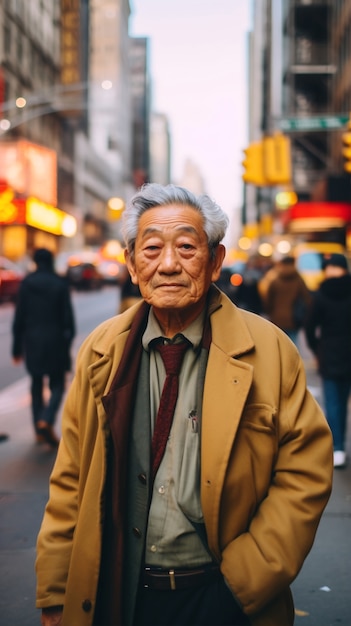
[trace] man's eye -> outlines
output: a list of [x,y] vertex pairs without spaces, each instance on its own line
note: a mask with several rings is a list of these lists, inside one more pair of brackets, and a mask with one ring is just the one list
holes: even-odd
[[145,250],[148,251],[155,251],[159,249],[159,246],[155,245],[147,245],[149,246],[145,246]]
[[194,246],[192,244],[188,243],[184,243],[182,244],[181,244],[180,248],[181,248],[188,251],[194,249]]

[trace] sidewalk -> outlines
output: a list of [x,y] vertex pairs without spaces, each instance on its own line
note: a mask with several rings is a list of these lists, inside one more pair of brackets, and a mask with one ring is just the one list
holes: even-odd
[[[351,602],[350,591],[351,569],[351,544],[350,540],[351,522],[351,398],[348,411],[347,452],[349,463],[346,469],[334,470],[334,477],[332,494],[321,520],[313,547],[299,575],[292,586],[296,613],[295,626],[351,626]],[[306,346],[303,336],[300,336],[300,352],[303,357],[307,376],[308,387],[323,409],[323,401],[319,375],[317,374],[315,359]]]
[[[29,380],[27,376],[0,393],[0,432],[9,434],[9,440],[0,443],[0,617],[0,623],[9,626],[40,626],[40,613],[35,607],[35,588],[36,582],[34,570],[36,551],[36,540],[44,509],[48,496],[48,480],[57,452],[45,445],[40,446],[35,443],[30,412]],[[56,429],[59,433],[60,418]]]

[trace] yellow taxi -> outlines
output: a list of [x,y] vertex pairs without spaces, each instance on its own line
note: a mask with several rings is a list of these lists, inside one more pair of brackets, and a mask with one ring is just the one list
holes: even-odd
[[315,291],[319,286],[324,277],[323,268],[323,260],[328,257],[328,255],[336,253],[344,255],[347,259],[347,255],[345,247],[341,244],[328,242],[305,242],[296,245],[293,251],[296,263],[296,268],[304,280],[307,286],[310,291]]

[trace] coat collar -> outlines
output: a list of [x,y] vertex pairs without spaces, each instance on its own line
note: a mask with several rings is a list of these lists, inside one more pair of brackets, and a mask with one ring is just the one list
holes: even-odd
[[211,299],[209,311],[211,318],[212,342],[221,350],[232,357],[236,357],[251,351],[254,347],[254,342],[247,326],[243,315],[239,308],[234,306],[230,299],[213,284],[210,293]]
[[[213,284],[210,289],[210,299],[209,312],[211,317],[212,343],[229,356],[236,357],[251,351],[254,347],[254,342],[241,311],[231,302],[229,298]],[[111,319],[101,325],[102,332],[95,333],[92,346],[93,350],[102,357],[102,362],[107,362],[111,359],[119,361],[123,353],[123,350],[135,316],[144,314],[148,307],[144,301],[135,305],[122,314]],[[91,366],[93,371],[103,363],[99,361]]]

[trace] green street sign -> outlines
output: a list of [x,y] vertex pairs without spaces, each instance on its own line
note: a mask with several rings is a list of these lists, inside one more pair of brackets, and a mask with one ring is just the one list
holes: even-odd
[[307,117],[285,118],[280,121],[280,129],[283,131],[310,131],[327,130],[342,129],[349,120],[351,116],[347,115],[325,115],[327,116],[315,117]]

